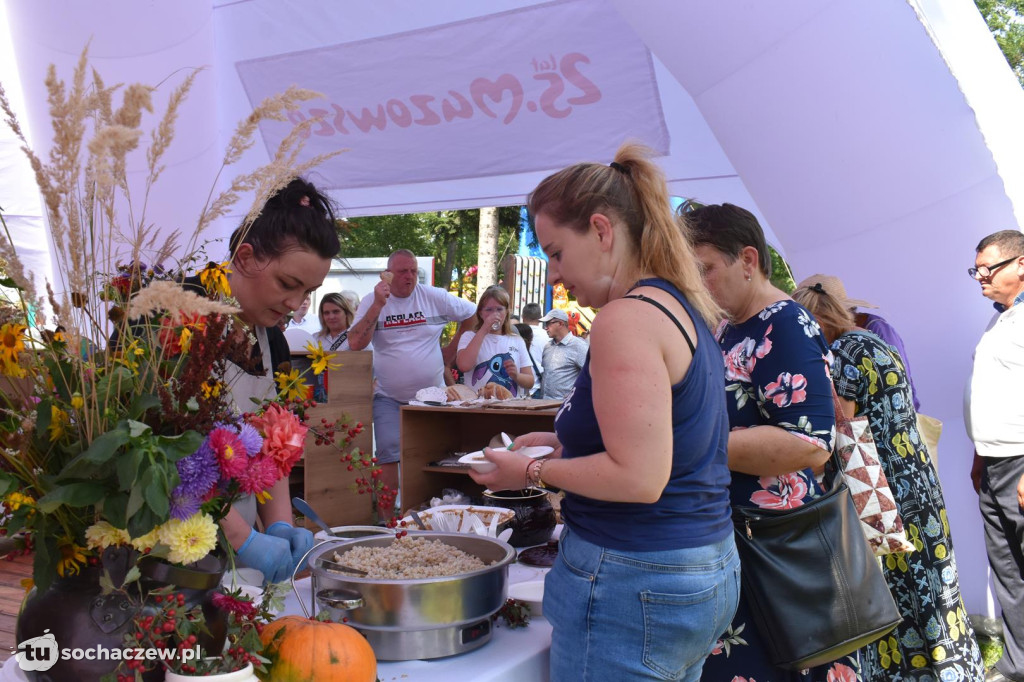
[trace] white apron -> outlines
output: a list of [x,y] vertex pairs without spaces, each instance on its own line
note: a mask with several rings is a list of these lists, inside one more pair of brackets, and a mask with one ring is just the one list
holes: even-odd
[[[251,375],[235,364],[228,361],[225,373],[225,382],[228,386],[230,406],[236,414],[253,411],[256,406],[251,399],[262,401],[275,397],[276,389],[268,338],[265,327],[255,327],[255,334],[261,351],[263,367],[267,371],[264,376]],[[255,524],[257,516],[257,503],[254,495],[246,495],[237,501],[233,506],[251,527]]]

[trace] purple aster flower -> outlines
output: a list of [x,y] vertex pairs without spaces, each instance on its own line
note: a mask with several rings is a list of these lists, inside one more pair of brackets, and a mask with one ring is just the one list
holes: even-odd
[[207,440],[205,441],[196,452],[181,459],[176,464],[180,480],[180,485],[176,490],[180,490],[183,496],[199,500],[204,498],[217,482],[220,476],[220,469],[215,455]]
[[178,485],[171,494],[170,505],[170,513],[171,517],[184,521],[195,515],[199,510],[201,506],[200,500],[187,494],[183,485]]
[[243,423],[239,432],[239,438],[246,450],[248,456],[253,457],[257,455],[261,450],[263,446],[263,438],[255,428],[247,423]]

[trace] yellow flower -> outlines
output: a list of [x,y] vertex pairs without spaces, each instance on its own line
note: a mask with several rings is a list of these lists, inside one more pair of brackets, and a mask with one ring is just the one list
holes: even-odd
[[913,656],[911,660],[911,665],[915,668],[925,668],[928,664],[927,658],[922,655],[918,654]]
[[335,353],[328,353],[324,351],[320,342],[318,341],[314,347],[312,342],[307,342],[306,349],[310,353],[306,356],[312,360],[312,368],[316,376],[328,369],[336,369],[342,366],[341,362],[335,363],[330,360],[335,357]]
[[141,552],[145,552],[152,549],[159,541],[160,526],[157,526],[148,533],[140,537],[131,539],[130,542],[135,549]]
[[116,528],[106,521],[99,521],[88,528],[85,533],[88,548],[96,550],[102,550],[108,547],[128,544],[132,541],[126,530]]
[[173,563],[189,564],[201,559],[215,548],[217,537],[217,527],[211,516],[199,512],[185,521],[172,519],[161,526],[159,536],[161,543],[168,546],[170,550],[167,559]]
[[212,384],[209,380],[205,380],[200,386],[203,393],[204,398],[209,399],[212,397],[215,398],[219,396],[224,385],[218,380],[213,381]]
[[71,399],[71,404],[72,408],[76,410],[80,410],[84,405],[84,400],[81,394],[76,392]]
[[208,292],[212,294],[216,294],[223,297],[230,297],[231,293],[227,275],[232,272],[229,268],[229,260],[219,264],[211,262],[201,271],[199,275],[201,283]]
[[17,360],[13,361],[5,356],[0,356],[0,374],[21,378],[26,376],[26,370],[21,366]]
[[293,369],[288,373],[276,372],[275,376],[279,389],[279,396],[285,400],[303,400],[308,394],[308,385],[301,376],[298,369]]
[[136,358],[145,354],[145,349],[140,346],[138,339],[133,339],[128,346],[115,355],[114,360],[131,370],[136,374],[138,373],[139,364],[136,360]]
[[64,411],[55,405],[51,405],[51,421],[48,430],[50,434],[50,441],[55,442],[64,436],[67,432],[67,427],[70,423],[69,415]]
[[936,546],[934,553],[938,559],[944,559],[947,555],[947,550],[944,544],[940,544]]
[[85,548],[81,547],[69,540],[65,540],[59,545],[59,549],[61,557],[58,561],[57,567],[57,571],[60,576],[77,575],[80,571],[80,566],[85,564],[86,560],[85,552]]
[[35,503],[35,498],[16,491],[8,494],[4,499],[4,503],[9,511],[17,511],[21,506],[34,507]]
[[27,326],[16,323],[8,323],[0,326],[0,356],[6,363],[15,364],[18,362],[18,354],[25,350],[24,339],[24,334]]
[[898,381],[898,375],[894,372],[890,372],[885,375],[886,384],[889,386],[894,386]]
[[34,580],[30,577],[26,578],[23,578],[19,581],[21,586],[28,592],[32,590],[35,585]]
[[937,662],[943,661],[946,657],[946,653],[944,647],[938,646],[933,649],[932,654],[932,659]]

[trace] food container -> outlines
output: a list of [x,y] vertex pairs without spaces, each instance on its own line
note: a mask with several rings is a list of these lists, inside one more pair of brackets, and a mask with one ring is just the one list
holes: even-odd
[[535,487],[518,490],[490,491],[486,489],[483,494],[485,504],[513,509],[515,516],[508,525],[514,530],[508,542],[515,547],[526,547],[545,543],[549,540],[557,523],[555,514],[545,490]]
[[332,539],[338,538],[348,540],[371,536],[393,536],[396,530],[380,526],[360,525],[351,525],[349,526],[335,526],[331,528],[335,536],[328,535],[326,531],[321,530],[314,534],[314,538],[317,542],[321,542]]
[[311,551],[308,561],[312,571],[312,591],[317,607],[326,609],[333,620],[345,620],[365,635],[379,660],[406,660],[443,657],[475,649],[489,641],[491,634],[490,617],[502,607],[507,597],[508,567],[516,558],[515,550],[506,543],[488,537],[456,533],[410,532],[410,537],[424,537],[453,546],[490,564],[484,568],[455,576],[421,579],[374,579],[345,574],[325,568],[322,560],[334,561],[336,551],[339,556],[338,563],[345,564],[344,554],[357,546],[386,547],[397,540],[393,537],[367,537],[346,541],[323,542]]

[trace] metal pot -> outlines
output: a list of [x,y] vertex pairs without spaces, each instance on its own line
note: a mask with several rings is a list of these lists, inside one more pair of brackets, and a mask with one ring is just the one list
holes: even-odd
[[326,541],[311,550],[308,561],[312,571],[312,590],[316,605],[327,610],[332,619],[341,620],[358,629],[366,636],[379,660],[405,660],[446,656],[476,649],[491,638],[490,617],[504,605],[507,593],[508,566],[515,561],[516,553],[511,546],[493,538],[457,533],[426,532],[408,534],[443,542],[489,563],[485,568],[459,575],[436,578],[389,580],[352,576],[324,567],[323,559],[332,561],[336,551],[339,556],[338,563],[345,564],[344,554],[356,546],[385,547],[396,541],[394,537],[366,537],[342,542]]

